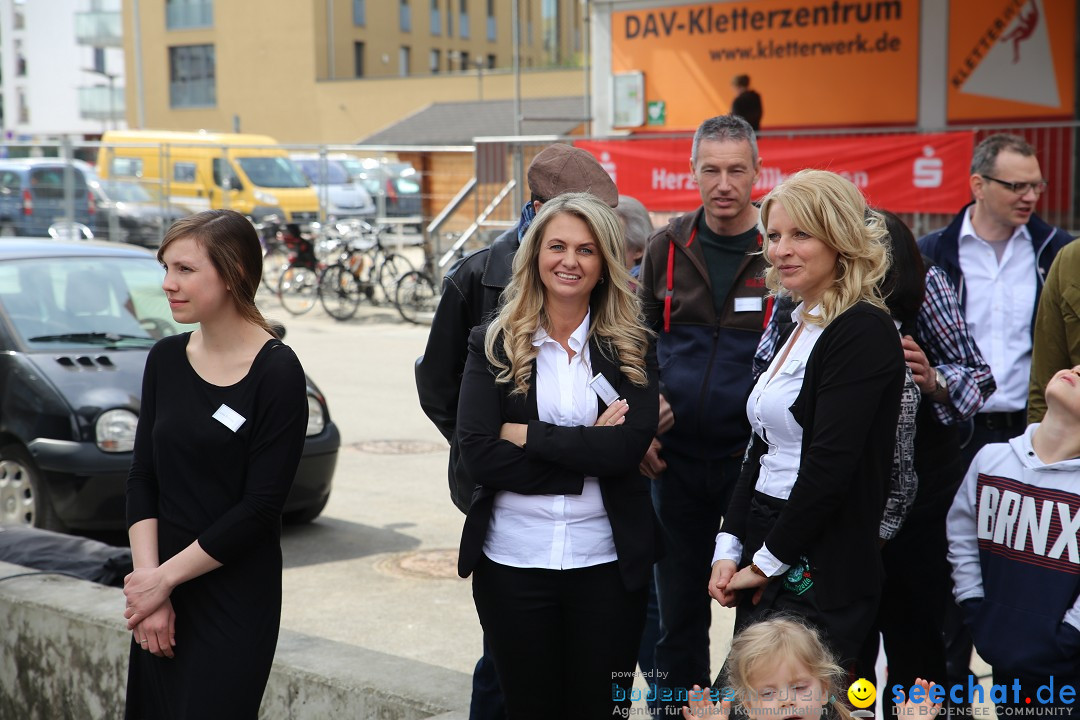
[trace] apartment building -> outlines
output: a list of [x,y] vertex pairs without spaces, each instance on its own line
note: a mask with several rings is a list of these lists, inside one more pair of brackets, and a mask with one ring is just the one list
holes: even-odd
[[[578,0],[215,0],[123,0],[129,86],[128,118],[133,126],[160,129],[265,132],[286,143],[353,142],[437,101],[509,98],[516,92],[528,97],[583,94],[583,8]],[[520,83],[512,76],[516,20],[517,24]]]
[[94,140],[105,130],[125,127],[125,85],[120,0],[0,0],[0,124],[5,142],[46,140],[65,136]]

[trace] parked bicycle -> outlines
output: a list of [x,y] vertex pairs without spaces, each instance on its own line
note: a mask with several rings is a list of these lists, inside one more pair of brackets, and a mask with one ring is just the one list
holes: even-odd
[[360,303],[365,299],[374,304],[394,302],[394,293],[401,277],[413,270],[411,263],[403,256],[386,247],[382,241],[382,236],[391,226],[375,228],[363,221],[355,220],[338,224],[338,229],[345,241],[345,250],[337,262],[328,266],[319,279],[318,294],[325,310],[335,319],[347,320],[355,314]]

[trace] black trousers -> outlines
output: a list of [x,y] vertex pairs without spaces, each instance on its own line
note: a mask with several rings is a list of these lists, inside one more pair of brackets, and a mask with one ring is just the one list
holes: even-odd
[[[947,559],[946,518],[956,487],[964,471],[957,456],[952,463],[920,475],[920,484],[914,507],[897,535],[883,546],[882,556],[886,577],[875,625],[868,637],[858,666],[858,675],[872,680],[880,688],[900,684],[909,689],[919,677],[942,683],[946,675],[945,647],[942,635],[947,608],[954,604],[951,594],[950,568]],[[880,635],[887,658],[887,677],[875,679],[874,675]],[[893,718],[893,693],[881,693],[886,718]]]
[[[793,583],[787,579],[799,573],[790,571],[788,575],[772,579],[767,586],[759,603],[754,606],[751,592],[744,592],[736,608],[735,631],[736,635],[748,625],[778,615],[797,616],[817,628],[843,668],[853,676],[858,657],[876,616],[879,597],[876,593],[853,599],[848,605],[840,608],[821,608],[813,582]],[[787,502],[755,491],[751,499],[741,567],[749,564]],[[812,569],[807,567],[803,577],[812,578]]]
[[518,568],[501,565],[483,557],[473,573],[473,597],[486,638],[491,648],[510,720],[521,720],[557,718],[591,720],[611,716],[617,708],[629,708],[638,648],[645,617],[648,588],[626,591],[616,562],[569,570]]
[[[947,605],[944,621],[944,638],[946,653],[946,669],[945,682],[950,685],[966,683],[967,676],[971,673],[970,666],[973,644],[970,634],[964,625],[959,607],[954,602]],[[977,415],[974,420],[971,438],[961,449],[961,457],[965,473],[979,450],[987,444],[1007,442],[1014,437],[1021,435],[1026,429],[1022,423],[1009,427],[986,428]],[[952,585],[950,576],[949,593],[952,594]]]

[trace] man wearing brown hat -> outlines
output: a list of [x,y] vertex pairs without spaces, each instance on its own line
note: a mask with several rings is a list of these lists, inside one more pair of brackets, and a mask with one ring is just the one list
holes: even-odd
[[[589,152],[564,144],[554,144],[537,153],[526,174],[532,198],[524,205],[518,225],[500,235],[492,244],[469,255],[454,265],[444,277],[442,296],[434,317],[424,355],[417,360],[415,369],[417,388],[422,409],[450,443],[449,480],[452,500],[463,513],[468,511],[476,483],[464,472],[454,435],[460,382],[467,355],[467,342],[470,329],[489,320],[497,309],[501,294],[511,278],[513,258],[527,229],[543,203],[565,192],[589,192],[612,207],[618,205],[618,192],[610,177]],[[484,654],[474,670],[471,720],[506,717],[496,674],[485,642]]]

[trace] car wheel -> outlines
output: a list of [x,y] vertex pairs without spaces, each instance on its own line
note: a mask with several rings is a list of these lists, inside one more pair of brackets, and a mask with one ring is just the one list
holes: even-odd
[[329,494],[317,504],[293,511],[284,513],[282,517],[284,524],[293,525],[307,524],[315,520],[325,508],[329,498]]
[[56,516],[46,489],[41,481],[41,474],[29,453],[20,445],[11,444],[0,448],[0,525],[31,526],[54,531],[62,532],[67,529]]

